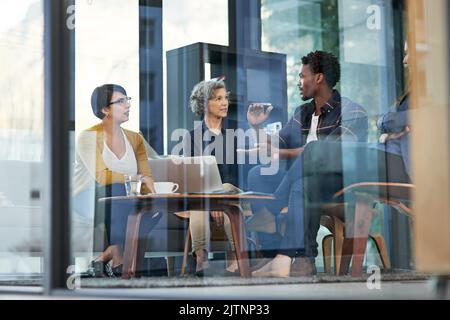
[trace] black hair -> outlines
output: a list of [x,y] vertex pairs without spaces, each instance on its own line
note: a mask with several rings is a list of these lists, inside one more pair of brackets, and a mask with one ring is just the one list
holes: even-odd
[[91,105],[94,115],[100,119],[104,119],[105,115],[102,111],[103,108],[108,108],[111,101],[111,98],[114,92],[119,92],[127,96],[126,90],[122,86],[115,84],[105,84],[96,88],[95,88],[91,96]]
[[324,74],[325,79],[328,86],[329,86],[332,90],[340,79],[340,65],[339,61],[336,56],[331,53],[326,52],[322,51],[314,51],[316,52],[311,52],[307,55],[301,58],[302,64],[304,65],[308,65],[314,74],[320,73]]

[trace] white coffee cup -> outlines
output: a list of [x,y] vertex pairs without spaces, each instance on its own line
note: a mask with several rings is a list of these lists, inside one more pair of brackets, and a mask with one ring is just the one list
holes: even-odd
[[161,194],[168,194],[176,192],[178,190],[179,186],[177,183],[169,182],[155,182],[154,185],[156,193]]

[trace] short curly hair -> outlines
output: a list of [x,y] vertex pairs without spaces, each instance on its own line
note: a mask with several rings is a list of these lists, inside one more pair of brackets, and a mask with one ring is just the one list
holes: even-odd
[[341,74],[340,69],[340,65],[339,61],[336,56],[331,53],[326,52],[322,51],[315,51],[308,54],[301,59],[303,65],[308,65],[314,74],[323,73],[325,78],[326,82],[332,90],[340,79]]
[[199,83],[195,85],[190,96],[190,108],[196,115],[200,116],[204,116],[208,103],[208,101],[214,98],[216,90],[221,89],[225,89],[226,91],[226,86],[223,80],[206,80]]

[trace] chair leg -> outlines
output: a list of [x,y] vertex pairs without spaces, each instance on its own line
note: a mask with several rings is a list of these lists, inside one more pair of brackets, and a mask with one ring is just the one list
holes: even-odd
[[175,257],[166,257],[167,272],[167,276],[170,277],[172,277],[174,273],[175,259]]
[[253,245],[255,254],[255,258],[258,259],[262,259],[264,257],[260,251],[259,251],[257,243],[255,240],[249,237],[247,237],[247,241],[251,243]]
[[189,274],[193,274],[194,272],[194,265],[196,262],[196,261],[193,255],[191,255],[188,257],[189,261]]
[[324,237],[322,241],[322,249],[323,253],[324,269],[325,273],[330,273],[331,271],[331,248],[333,239],[333,235],[329,234]]
[[414,252],[416,252],[416,248],[415,250],[416,244],[416,240],[415,233],[414,218],[411,216],[409,216],[410,237],[411,241],[411,249],[410,249],[412,253],[412,261],[411,261],[415,266],[415,257]]
[[345,275],[348,273],[352,256],[353,238],[346,238],[348,237],[344,238],[342,244],[342,248],[339,267],[338,274],[339,275]]
[[348,273],[351,260],[352,262],[352,277],[358,277],[362,275],[363,265],[363,260],[365,255],[365,251],[369,234],[369,231],[372,220],[372,206],[373,200],[372,198],[362,194],[356,194],[356,205],[354,211],[354,215],[353,219],[346,219],[345,230],[345,236],[343,241],[342,250],[341,262],[340,264],[339,275],[344,275]]
[[185,271],[187,262],[188,254],[191,240],[190,227],[190,222],[188,222],[187,225],[187,233],[186,235],[184,249],[183,258],[180,275],[183,276],[185,275]]
[[384,268],[386,269],[390,269],[391,267],[390,259],[387,250],[383,236],[380,234],[371,234],[370,237],[374,242],[381,259]]
[[227,206],[225,209],[225,214],[227,214],[230,220],[235,249],[236,256],[238,264],[241,277],[251,277],[251,274],[249,265],[247,243],[246,239],[245,226],[243,219],[242,213],[239,207],[231,206]]

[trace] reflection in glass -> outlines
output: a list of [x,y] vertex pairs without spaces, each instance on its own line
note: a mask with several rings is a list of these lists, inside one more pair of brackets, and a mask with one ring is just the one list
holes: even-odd
[[[0,79],[0,95],[2,96],[0,124],[0,286],[5,279],[8,285],[40,285],[40,276],[43,269],[42,236],[43,229],[42,193],[44,180],[43,173],[43,112],[44,104],[43,95],[44,91],[43,66],[43,10],[41,1],[28,0],[19,2],[7,1],[0,2],[0,11],[4,13],[0,23],[0,68],[2,72]],[[37,279],[37,281],[17,281],[21,279]],[[16,61],[19,56],[21,61]]]

